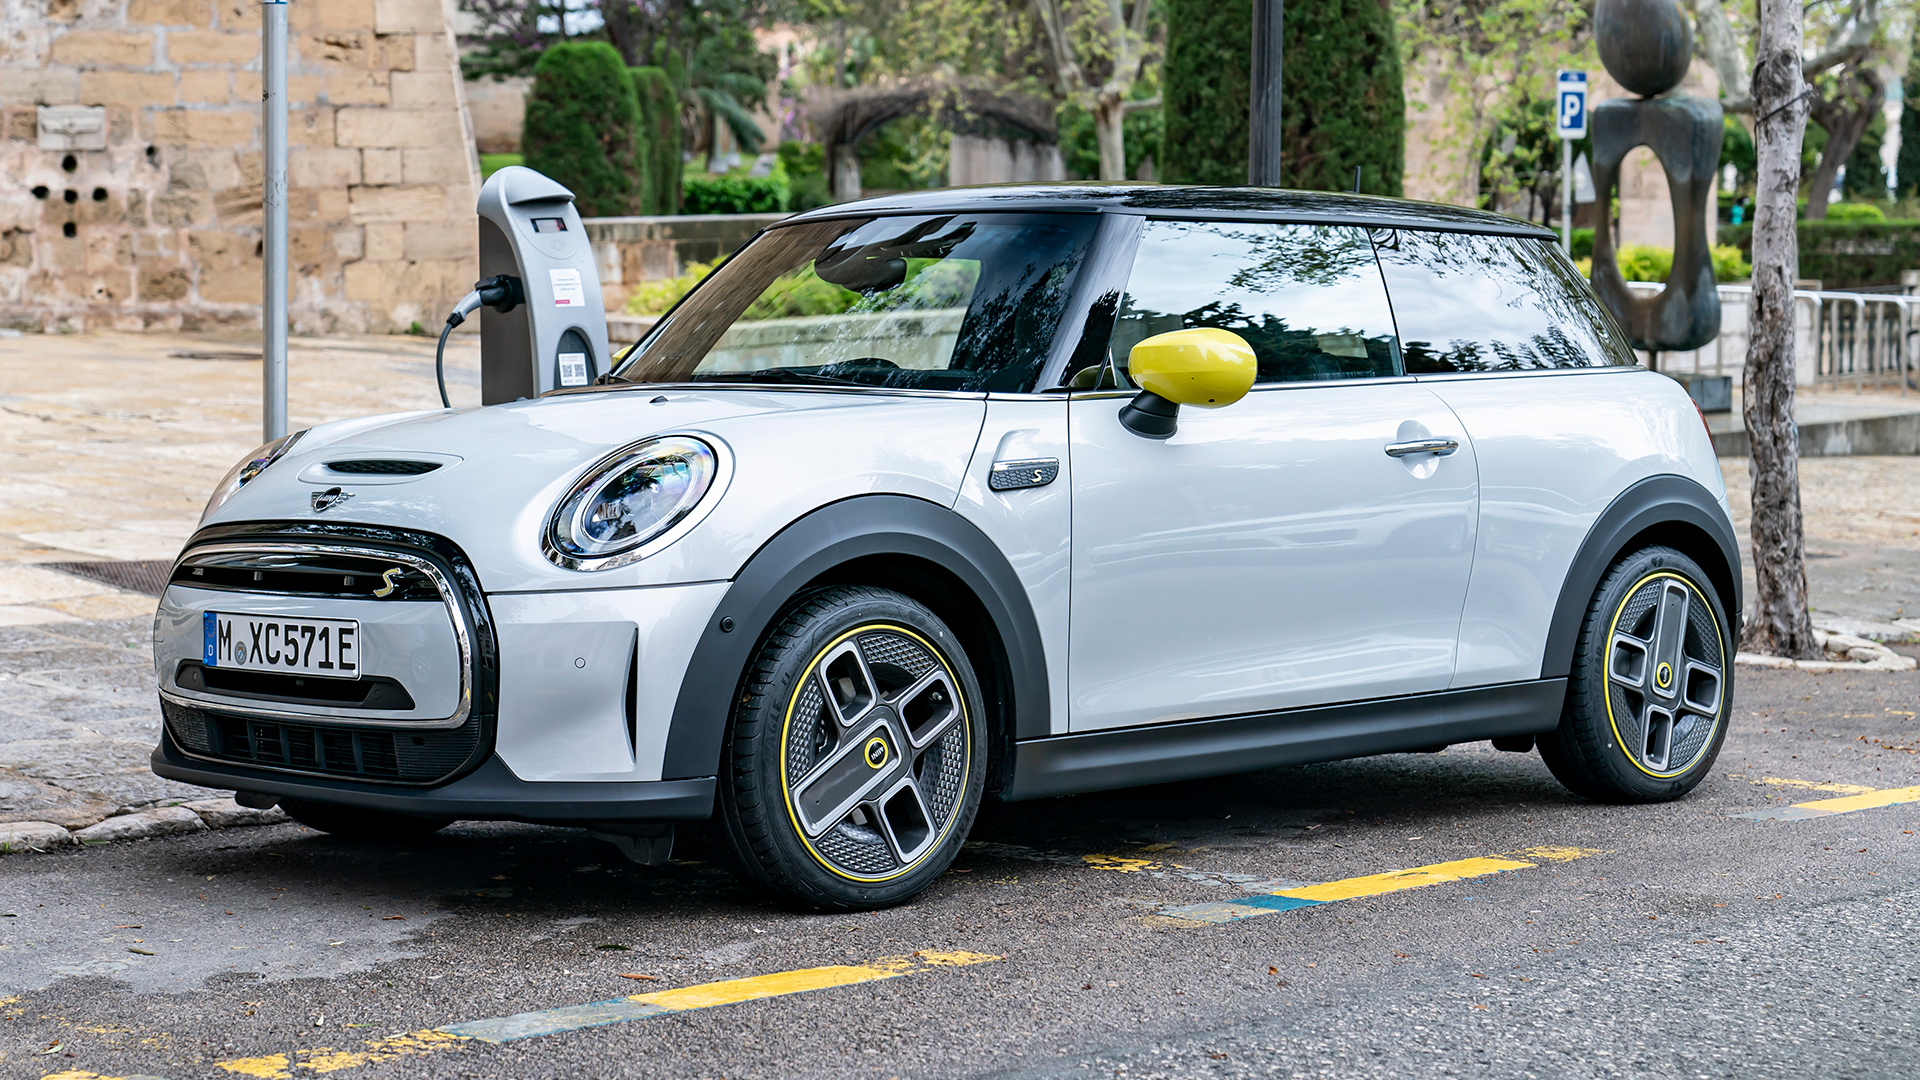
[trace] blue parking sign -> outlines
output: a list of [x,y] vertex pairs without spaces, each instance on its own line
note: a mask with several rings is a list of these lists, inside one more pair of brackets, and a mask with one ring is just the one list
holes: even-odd
[[1558,73],[1556,82],[1557,90],[1556,133],[1561,139],[1574,140],[1585,137],[1587,130],[1587,74],[1583,71],[1562,70]]

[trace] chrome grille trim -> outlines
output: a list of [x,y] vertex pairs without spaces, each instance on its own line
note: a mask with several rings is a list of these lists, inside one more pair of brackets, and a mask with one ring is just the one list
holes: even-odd
[[191,696],[160,686],[159,693],[164,700],[193,709],[214,709],[230,715],[312,724],[409,730],[448,730],[464,726],[473,711],[474,661],[472,630],[463,614],[454,583],[430,559],[389,549],[343,544],[317,544],[275,541],[251,542],[218,542],[188,548],[175,563],[175,572],[192,558],[210,554],[307,555],[347,555],[398,562],[420,572],[432,581],[448,614],[458,647],[461,684],[455,713],[443,720],[385,720],[355,716],[332,717],[260,707],[244,699],[222,697],[212,694]]

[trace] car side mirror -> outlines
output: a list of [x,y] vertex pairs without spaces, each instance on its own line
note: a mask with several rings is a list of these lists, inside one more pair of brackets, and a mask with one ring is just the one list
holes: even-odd
[[1179,405],[1190,405],[1201,408],[1222,408],[1243,398],[1255,382],[1257,363],[1253,348],[1240,336],[1224,329],[1202,327],[1178,330],[1149,337],[1136,344],[1129,353],[1129,377],[1142,391],[1120,411],[1119,420],[1130,431],[1145,438],[1166,439],[1176,432]]

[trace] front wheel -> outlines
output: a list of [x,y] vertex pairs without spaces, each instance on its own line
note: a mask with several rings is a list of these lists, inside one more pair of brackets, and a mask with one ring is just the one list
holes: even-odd
[[753,656],[730,728],[721,771],[720,817],[746,875],[793,904],[833,910],[873,909],[900,903],[926,888],[951,864],[974,821],[984,784],[985,722],[977,679],[955,636],[933,612],[905,595],[877,588],[841,586],[806,595],[791,608]]
[[1724,740],[1732,695],[1732,647],[1728,618],[1708,578],[1694,561],[1673,548],[1654,546],[1626,555],[1607,572],[1590,603],[1576,646],[1561,724],[1538,739],[1541,755],[1558,780],[1577,794],[1607,802],[1655,802],[1680,798],[1705,778]]

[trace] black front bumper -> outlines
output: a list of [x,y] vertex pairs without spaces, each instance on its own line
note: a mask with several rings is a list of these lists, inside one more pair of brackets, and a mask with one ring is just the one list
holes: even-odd
[[150,758],[153,772],[164,778],[214,789],[246,791],[412,816],[461,820],[505,820],[539,824],[584,826],[617,823],[692,822],[706,819],[712,815],[716,778],[626,782],[531,782],[519,779],[497,755],[489,755],[477,768],[446,784],[429,788],[404,788],[274,772],[190,758],[177,747],[163,725],[161,740]]

